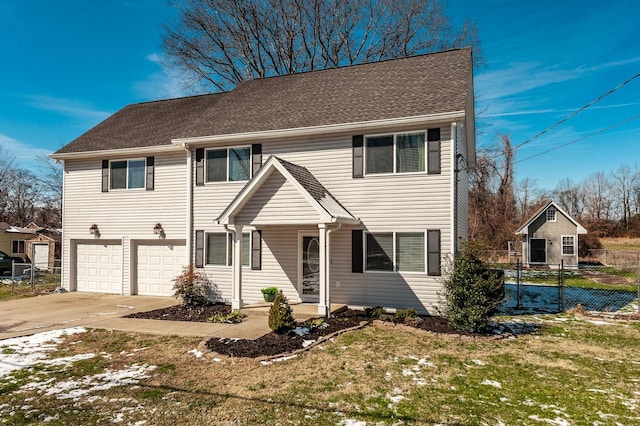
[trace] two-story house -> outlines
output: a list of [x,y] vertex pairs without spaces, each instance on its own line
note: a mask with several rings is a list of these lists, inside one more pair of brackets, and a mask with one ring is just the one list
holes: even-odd
[[215,297],[238,307],[261,300],[261,287],[279,287],[290,300],[317,304],[320,314],[332,303],[407,308],[429,313],[438,302],[443,261],[454,253],[459,240],[467,236],[467,171],[475,163],[474,108],[471,49],[457,49],[439,53],[243,82],[228,92],[129,105],[50,156],[64,161],[63,286],[71,291],[81,291],[172,296],[173,279],[190,263],[205,272],[215,287]]

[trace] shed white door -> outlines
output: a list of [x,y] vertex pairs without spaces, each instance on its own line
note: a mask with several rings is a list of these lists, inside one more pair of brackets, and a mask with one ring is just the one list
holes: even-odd
[[186,248],[184,242],[176,242],[174,243],[166,242],[146,243],[137,245],[136,260],[137,258],[137,294],[142,295],[173,296],[174,279],[182,272],[186,256]]
[[49,244],[33,244],[34,255],[33,253],[34,258],[33,261],[36,267],[42,270],[48,270],[49,252]]
[[122,248],[121,244],[110,244],[89,243],[85,244],[78,244],[77,249],[76,270],[77,290],[81,291],[122,294]]

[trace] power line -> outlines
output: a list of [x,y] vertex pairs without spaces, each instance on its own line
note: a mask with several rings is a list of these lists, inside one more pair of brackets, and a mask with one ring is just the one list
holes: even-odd
[[531,142],[572,118],[578,114],[626,85],[635,79],[640,77],[640,73],[637,74],[626,80],[607,92],[599,96],[598,97],[582,107],[578,109],[559,121],[525,141],[513,147],[513,153],[524,145]]
[[597,131],[588,135],[560,145],[542,152],[533,155],[513,162],[515,164],[537,157],[559,149],[597,135],[603,133],[616,127],[618,127],[629,122],[640,118],[640,114],[639,114],[623,121]]

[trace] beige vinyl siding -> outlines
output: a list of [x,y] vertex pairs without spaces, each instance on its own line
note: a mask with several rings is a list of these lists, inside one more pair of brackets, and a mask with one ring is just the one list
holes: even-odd
[[[131,253],[132,240],[141,239],[158,238],[153,233],[153,228],[156,223],[161,223],[168,239],[184,239],[187,225],[186,163],[186,153],[176,152],[155,156],[154,178],[155,182],[154,190],[148,191],[142,189],[101,192],[101,158],[84,160],[65,160],[63,214],[64,231],[63,240],[63,285],[69,289],[72,264],[72,257],[70,252],[71,240],[92,239],[88,228],[93,224],[97,224],[100,232],[100,240],[121,240],[123,245],[123,283],[124,293],[128,294],[133,273],[131,269]],[[105,159],[111,160],[130,157],[110,157]]]
[[[556,221],[546,221],[546,210],[529,226],[529,238],[542,239],[547,239],[547,264],[557,266],[564,260],[565,266],[577,266],[578,262],[577,249],[578,236],[576,226],[559,211],[556,211]],[[575,255],[562,255],[562,235],[571,235],[575,237],[576,247]]]
[[316,211],[292,183],[287,181],[279,172],[274,171],[258,191],[255,196],[250,199],[235,219],[240,223],[252,223],[258,225],[276,225],[284,223],[299,224],[317,223],[321,218]]
[[[441,230],[441,250],[443,259],[452,254],[453,186],[452,166],[454,156],[451,138],[451,122],[417,128],[389,128],[389,132],[425,130],[429,127],[441,127],[441,159],[442,169],[440,174],[419,173],[384,175],[370,175],[360,178],[352,178],[352,135],[289,139],[261,143],[263,164],[270,154],[307,168],[353,216],[362,221],[362,229],[372,232]],[[441,288],[440,277],[431,277],[424,273],[351,273],[351,226],[344,226],[342,230],[332,234],[331,298],[334,303],[365,304],[383,304],[398,307],[413,307],[421,311],[431,311],[437,300],[437,293]],[[246,304],[261,300],[260,288],[272,285],[283,289],[290,300],[297,300],[298,229],[318,231],[315,224],[310,227],[301,224],[297,227],[273,225],[256,225],[263,233],[262,258],[262,270],[258,271],[243,268],[243,299]],[[194,229],[202,229],[208,232],[222,232],[224,227],[212,224],[246,183],[228,183],[224,182],[194,186]],[[312,211],[290,186],[274,179],[268,181],[242,211],[242,220],[253,215],[260,220],[267,197],[274,196],[277,202],[266,207],[278,207],[284,199],[291,203],[288,215],[294,222]],[[231,268],[205,267],[207,272],[227,299],[231,298]],[[316,215],[307,219],[307,223],[314,223]],[[281,183],[280,191],[273,191]],[[336,286],[336,280],[341,282],[340,288]]]

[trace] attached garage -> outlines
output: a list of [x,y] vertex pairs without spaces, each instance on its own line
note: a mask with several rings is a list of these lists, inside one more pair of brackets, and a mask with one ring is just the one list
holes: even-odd
[[185,265],[186,253],[186,246],[184,241],[154,241],[152,242],[140,242],[136,244],[135,253],[136,264],[135,268],[137,289],[134,293],[141,295],[168,296],[173,296],[174,279],[181,273]]
[[78,243],[76,249],[76,282],[78,291],[122,294],[122,247],[121,243],[111,242],[101,242],[99,243]]

